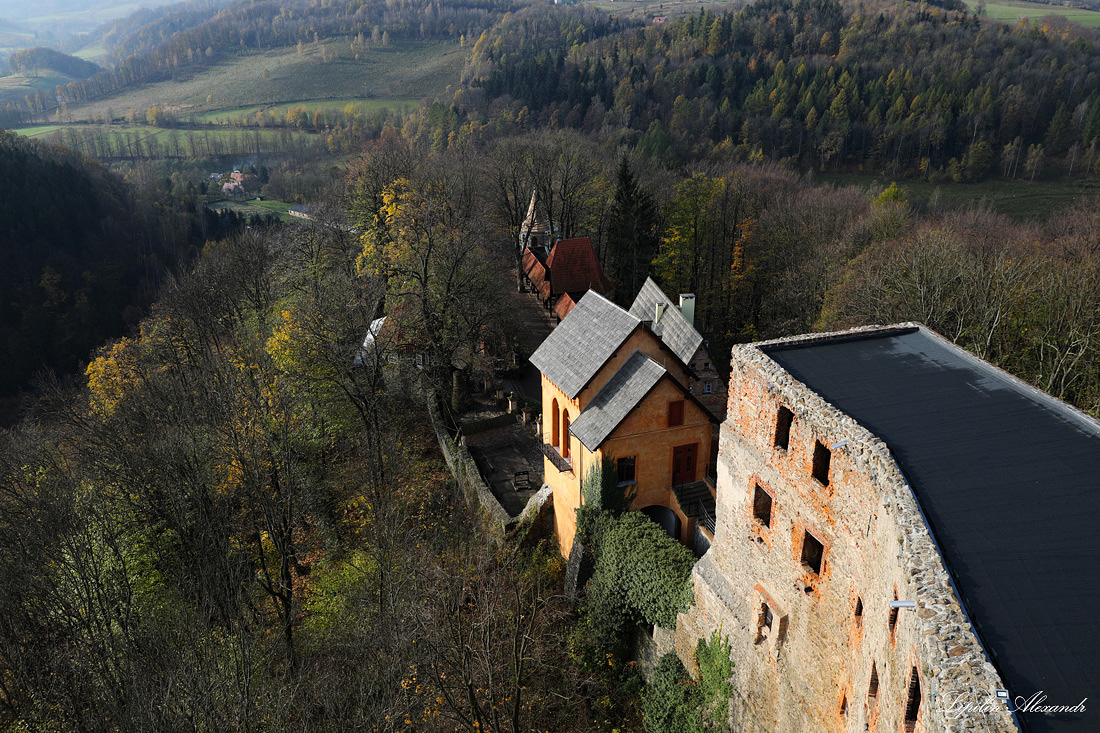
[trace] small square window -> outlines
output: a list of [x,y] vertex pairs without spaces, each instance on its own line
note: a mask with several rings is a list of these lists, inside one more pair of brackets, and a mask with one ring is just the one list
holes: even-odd
[[632,456],[617,459],[617,465],[618,483],[623,484],[635,482],[636,457]]
[[770,494],[760,486],[756,484],[754,493],[753,510],[753,515],[755,520],[765,527],[770,527],[773,500]]
[[815,574],[820,574],[822,568],[824,547],[823,543],[813,536],[810,532],[805,531],[802,546],[801,562],[804,568]]
[[673,427],[683,425],[684,421],[684,400],[676,400],[668,403],[668,427]]
[[829,486],[829,471],[831,459],[831,450],[819,441],[815,441],[815,446],[813,458],[812,477],[824,486]]
[[787,449],[789,445],[789,440],[790,430],[793,420],[793,415],[792,411],[785,407],[781,406],[778,410],[774,440],[774,446],[781,449]]

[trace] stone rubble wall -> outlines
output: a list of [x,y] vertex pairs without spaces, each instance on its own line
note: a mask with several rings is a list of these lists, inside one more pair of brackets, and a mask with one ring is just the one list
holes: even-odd
[[[753,344],[734,348],[726,419],[721,428],[718,469],[716,533],[711,550],[695,565],[695,605],[680,617],[675,637],[676,650],[690,670],[696,641],[717,628],[729,638],[735,669],[731,718],[734,731],[902,731],[912,668],[918,670],[922,703],[914,732],[1019,730],[1009,711],[993,694],[1006,686],[989,661],[960,604],[916,500],[885,443],[795,379]],[[811,478],[814,448],[817,441],[833,448],[828,487]],[[826,546],[820,574],[801,564],[802,544],[807,531]],[[777,411],[782,404],[794,413],[788,450],[773,446]],[[757,484],[774,497],[769,528],[753,518],[753,495]],[[867,328],[765,343],[819,342],[844,335],[898,330]],[[917,600],[917,609],[899,609],[893,633],[889,627],[891,599]],[[761,629],[761,607],[765,603],[773,610],[772,630]],[[879,680],[877,697],[868,696],[873,663]],[[863,617],[856,621],[857,598],[862,600]]]

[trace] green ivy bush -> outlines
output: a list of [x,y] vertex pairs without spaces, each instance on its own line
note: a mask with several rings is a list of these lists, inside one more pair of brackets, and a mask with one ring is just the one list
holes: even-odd
[[695,653],[701,675],[697,681],[692,681],[675,653],[668,653],[660,659],[654,671],[652,684],[646,689],[643,699],[643,721],[647,733],[702,733],[706,731],[728,731],[729,702],[733,692],[730,680],[733,672],[728,639],[715,630],[709,640],[699,639]]
[[661,527],[641,513],[631,512],[615,518],[604,513],[596,517],[586,517],[584,525],[595,557],[595,571],[588,585],[588,615],[594,630],[605,643],[621,643],[633,625],[644,622],[670,628],[675,625],[677,614],[687,609],[693,601],[691,572],[695,559],[689,550],[668,536]]
[[647,733],[702,733],[704,729],[700,714],[701,702],[700,689],[692,682],[676,653],[668,653],[660,659],[654,671],[652,684],[646,689],[643,699],[643,722]]

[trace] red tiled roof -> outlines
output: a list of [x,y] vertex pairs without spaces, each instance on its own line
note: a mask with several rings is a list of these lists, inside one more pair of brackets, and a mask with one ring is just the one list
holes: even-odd
[[534,252],[529,248],[524,251],[523,258],[523,265],[524,273],[535,282],[537,278],[538,283],[546,279],[546,271],[545,267]]
[[596,256],[588,237],[560,240],[553,245],[545,267],[549,271],[553,293],[582,292],[592,289],[604,295],[610,295],[613,291],[612,285],[605,275]]
[[564,319],[575,306],[576,302],[571,293],[566,293],[559,297],[554,306],[554,311],[560,319]]

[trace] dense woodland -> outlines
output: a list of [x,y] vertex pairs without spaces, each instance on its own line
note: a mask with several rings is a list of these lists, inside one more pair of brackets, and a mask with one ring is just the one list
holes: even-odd
[[[473,85],[484,90],[486,101],[512,98],[539,124],[563,125],[593,132],[622,127],[647,152],[670,163],[684,162],[722,147],[732,147],[740,158],[784,159],[819,168],[860,165],[894,174],[914,174],[964,181],[990,176],[1034,177],[1052,164],[1067,174],[1086,171],[1095,164],[1100,123],[1100,69],[1096,34],[1055,17],[1014,27],[982,21],[964,10],[909,3],[859,5],[828,0],[763,0],[739,10],[683,17],[666,24],[623,32],[580,15],[541,17],[549,11],[533,7],[511,17],[478,39],[470,62]],[[547,37],[575,37],[571,44],[546,43]]]
[[[430,100],[406,116],[284,118],[280,124],[325,135],[331,151],[356,149],[330,194],[315,197],[312,222],[247,229],[205,213],[192,180],[220,161],[181,131],[162,168],[129,147],[112,155],[125,180],[73,152],[0,134],[0,371],[11,391],[45,366],[63,377],[41,379],[20,423],[0,434],[0,731],[227,730],[695,731],[722,727],[732,671],[720,635],[700,643],[696,682],[673,657],[661,661],[648,687],[628,657],[636,628],[671,624],[690,599],[691,554],[632,513],[608,469],[588,474],[578,536],[592,567],[575,600],[563,596],[564,564],[527,525],[506,539],[493,534],[445,469],[427,406],[445,423],[453,385],[491,379],[519,348],[514,302],[521,227],[533,190],[542,216],[560,236],[590,236],[624,304],[650,275],[669,293],[691,291],[717,365],[735,342],[912,319],[1095,416],[1100,411],[1100,205],[1087,200],[1036,223],[1015,221],[980,207],[951,211],[908,200],[897,186],[868,189],[816,184],[809,170],[863,165],[933,178],[1035,177],[1053,166],[1079,176],[1095,165],[1097,80],[1092,32],[1050,25],[990,25],[954,7],[765,0],[741,10],[696,15],[645,28],[579,8],[401,4],[204,5],[147,13],[111,40],[152,77],[172,73],[171,48],[190,64],[305,36],[304,17],[327,32],[470,38],[466,81],[449,100]],[[389,324],[364,354],[363,335],[382,313]],[[273,165],[268,185],[290,186],[294,175]],[[405,368],[413,352],[427,357],[427,369]],[[300,167],[308,149],[284,156]]]
[[98,164],[61,147],[41,145],[0,130],[0,291],[4,299],[0,322],[0,395],[8,397],[47,367],[65,375],[80,367],[105,340],[135,326],[155,296],[165,272],[197,253],[207,236],[216,235],[232,222],[221,222],[198,204],[196,196],[171,196],[153,180],[133,187]]

